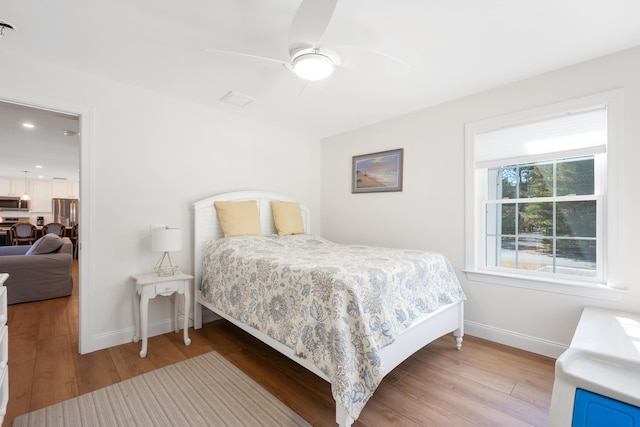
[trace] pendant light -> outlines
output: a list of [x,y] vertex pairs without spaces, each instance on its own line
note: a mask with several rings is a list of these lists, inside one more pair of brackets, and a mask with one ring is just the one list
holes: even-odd
[[28,186],[27,177],[28,171],[24,171],[25,175],[25,191],[23,196],[21,196],[21,200],[25,201],[29,201],[30,200],[30,196],[28,194]]

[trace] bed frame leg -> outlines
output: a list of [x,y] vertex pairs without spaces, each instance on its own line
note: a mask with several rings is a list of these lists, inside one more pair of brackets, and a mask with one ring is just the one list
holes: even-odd
[[461,350],[464,333],[464,301],[459,302],[459,328],[454,331],[454,335],[456,340],[456,346],[457,350]]
[[193,317],[193,321],[194,329],[201,329],[202,327],[202,307],[197,301],[197,297],[194,306]]
[[336,423],[341,427],[350,427],[355,420],[349,415],[344,407],[336,401]]
[[456,346],[457,350],[461,350],[463,338],[462,336],[457,336],[456,334],[455,338],[456,342]]

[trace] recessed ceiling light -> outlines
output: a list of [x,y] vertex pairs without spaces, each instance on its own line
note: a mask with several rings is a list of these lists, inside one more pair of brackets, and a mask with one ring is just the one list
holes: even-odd
[[44,166],[41,165],[35,165],[36,168],[40,169]]
[[23,127],[28,128],[32,128],[36,127],[31,123],[28,123],[26,122],[22,124]]

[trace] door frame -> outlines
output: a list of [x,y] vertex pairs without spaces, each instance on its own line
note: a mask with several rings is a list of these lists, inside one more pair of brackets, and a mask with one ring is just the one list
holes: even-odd
[[95,112],[93,107],[72,105],[62,101],[34,95],[25,96],[24,94],[9,94],[2,91],[0,95],[0,101],[53,112],[58,112],[78,116],[80,133],[79,137],[80,149],[80,173],[79,179],[81,208],[79,218],[78,260],[79,266],[78,291],[78,329],[78,350],[81,355],[95,351],[93,321],[91,314],[93,310],[94,293],[93,272],[93,251],[91,243],[93,234],[94,190],[94,118]]

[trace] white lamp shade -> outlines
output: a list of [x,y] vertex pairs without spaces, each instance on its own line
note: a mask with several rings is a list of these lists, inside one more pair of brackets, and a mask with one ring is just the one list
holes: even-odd
[[152,229],[151,241],[152,251],[161,252],[169,252],[181,250],[182,236],[181,229],[177,228],[167,228],[164,227],[160,228]]

